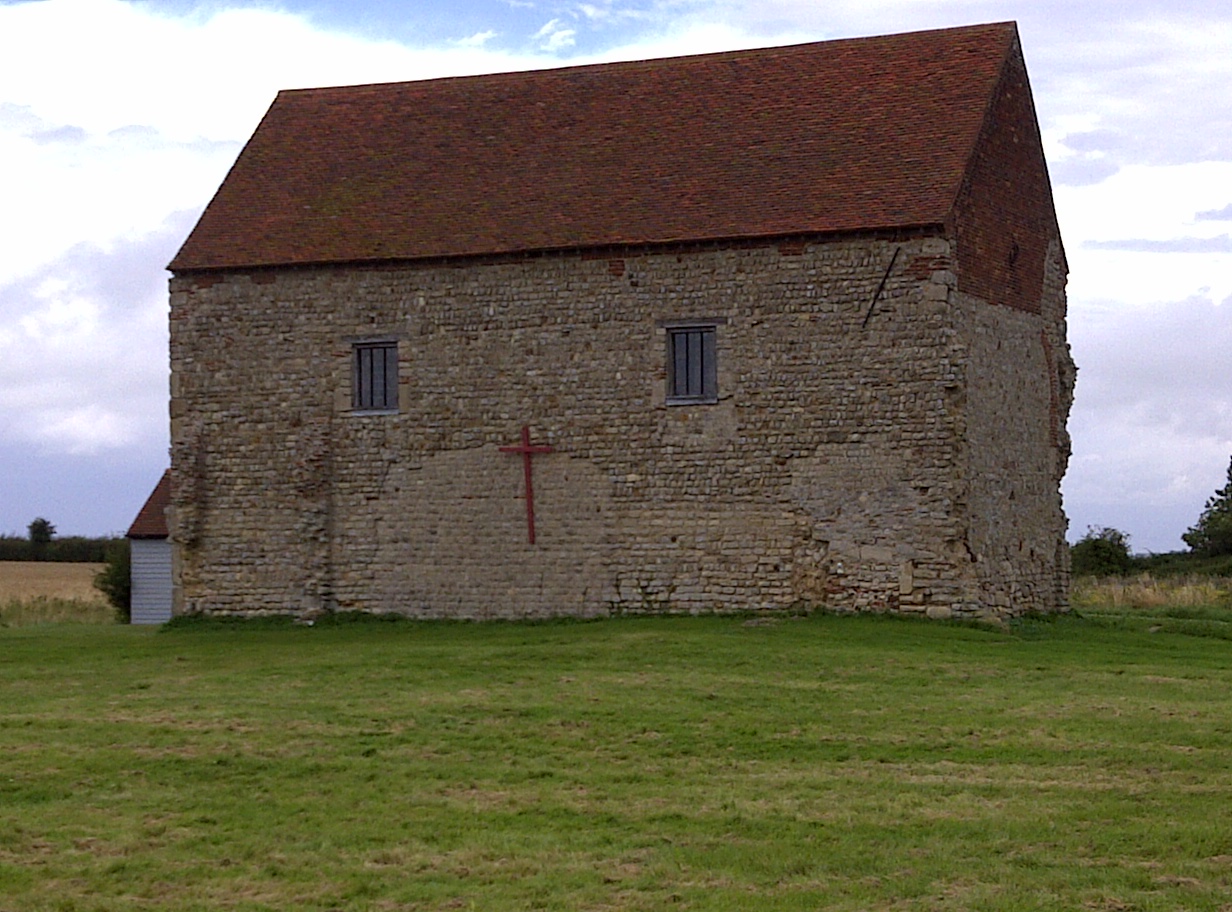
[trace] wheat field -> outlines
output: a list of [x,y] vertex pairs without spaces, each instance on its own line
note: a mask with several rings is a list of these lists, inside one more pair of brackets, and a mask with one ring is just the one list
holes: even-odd
[[51,623],[111,623],[114,619],[114,612],[100,592],[92,587],[93,578],[103,565],[90,563],[0,561],[0,626],[12,627]]

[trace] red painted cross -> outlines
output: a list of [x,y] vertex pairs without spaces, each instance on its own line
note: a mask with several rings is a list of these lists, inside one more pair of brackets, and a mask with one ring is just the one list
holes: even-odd
[[523,455],[528,533],[528,540],[531,545],[535,544],[534,504],[531,461],[533,455],[553,452],[553,447],[546,445],[531,445],[530,440],[529,426],[523,426],[521,432],[521,445],[503,446],[499,448],[501,452],[510,453],[519,453]]

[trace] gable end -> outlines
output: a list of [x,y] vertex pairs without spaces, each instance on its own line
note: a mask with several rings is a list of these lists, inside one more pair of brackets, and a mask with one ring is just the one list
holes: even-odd
[[1053,199],[1027,74],[1019,43],[1015,41],[997,82],[955,206],[953,230],[957,237],[958,289],[987,301],[1038,314],[1044,290],[1046,263],[1050,245],[1060,241]]
[[163,474],[127,532],[126,537],[130,539],[166,539],[169,535],[166,513],[171,501],[171,477],[169,469]]

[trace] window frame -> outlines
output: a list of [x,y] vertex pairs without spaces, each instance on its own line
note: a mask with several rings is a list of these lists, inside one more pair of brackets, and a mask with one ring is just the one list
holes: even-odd
[[[727,321],[717,318],[669,321],[661,323],[666,339],[665,351],[666,369],[665,403],[671,405],[715,404],[719,401],[718,386],[718,326]],[[687,375],[681,385],[679,375],[682,367]]]
[[[380,338],[356,340],[351,343],[351,412],[366,414],[393,414],[399,411],[399,344],[397,338]],[[373,386],[376,352],[382,353],[380,369],[382,389],[379,396]]]

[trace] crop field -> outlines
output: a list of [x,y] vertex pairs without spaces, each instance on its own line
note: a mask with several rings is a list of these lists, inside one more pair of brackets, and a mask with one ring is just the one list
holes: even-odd
[[1193,629],[1155,613],[1028,621],[1004,630],[873,617],[615,619],[590,623],[494,624],[431,623],[183,624],[158,630],[64,624],[0,630],[0,910],[869,910],[1232,910],[1232,645],[1205,615]]
[[102,597],[92,586],[93,577],[101,568],[101,564],[33,561],[0,561],[0,602],[16,599],[39,597],[73,599],[84,601],[102,601]]
[[53,623],[79,623],[96,624],[111,623],[114,619],[114,611],[107,604],[103,595],[93,588],[92,581],[102,564],[42,561],[0,561],[0,626],[13,627]]

